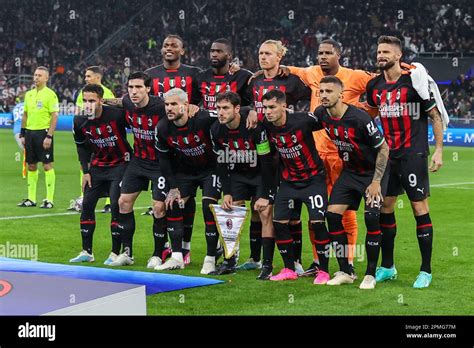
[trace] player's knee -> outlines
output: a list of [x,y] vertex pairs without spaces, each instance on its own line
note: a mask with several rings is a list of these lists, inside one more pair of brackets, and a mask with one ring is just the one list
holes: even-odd
[[133,207],[133,201],[127,197],[123,195],[121,195],[118,201],[120,213],[130,213]]
[[53,164],[51,163],[45,163],[44,165],[43,163],[43,168],[45,171],[49,171],[49,170],[53,169]]
[[373,231],[380,230],[380,224],[379,220],[381,215],[377,212],[365,211],[364,216],[366,227],[368,231]]
[[[166,214],[166,210],[164,202],[158,201],[153,201],[153,213],[156,218],[161,218],[165,216]],[[173,207],[174,209],[174,206]]]
[[263,225],[271,224],[272,220],[272,206],[268,206],[267,208],[259,212],[259,217],[262,224]]
[[36,171],[37,169],[37,164],[28,164],[28,171]]
[[415,216],[419,216],[424,215],[429,213],[428,199],[424,199],[423,201],[413,202],[411,202],[413,212]]
[[384,200],[382,205],[381,212],[385,214],[389,214],[394,212],[396,201],[397,197],[389,196],[388,197],[384,197]]
[[290,225],[294,225],[301,224],[301,220],[299,219],[293,219],[289,221],[289,223]]

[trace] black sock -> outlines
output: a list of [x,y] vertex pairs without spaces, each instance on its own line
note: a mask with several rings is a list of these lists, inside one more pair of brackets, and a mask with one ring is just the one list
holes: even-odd
[[334,248],[337,259],[339,265],[340,271],[351,274],[348,261],[348,241],[347,234],[343,226],[342,220],[343,216],[340,214],[333,213],[331,212],[327,212],[326,216],[328,223],[328,232],[329,236]]
[[250,256],[253,260],[257,262],[260,261],[260,257],[262,245],[262,223],[259,221],[251,221],[250,224],[250,230],[249,234],[250,240],[250,246],[251,252]]
[[289,224],[285,224],[277,222],[274,222],[275,233],[276,237],[276,243],[284,262],[285,267],[294,271],[295,269],[294,263],[293,246],[293,240],[290,233]]
[[171,209],[166,212],[167,231],[171,241],[171,247],[174,252],[182,252],[182,247],[183,233],[184,229],[183,226],[183,222],[182,209],[180,208],[178,203],[174,203]]
[[417,234],[418,242],[422,258],[422,262],[420,270],[431,274],[431,257],[432,253],[433,233],[433,229],[429,213],[421,216],[415,216],[417,224]]
[[275,238],[269,237],[263,237],[262,239],[263,253],[263,263],[261,264],[265,265],[272,266],[275,246]]
[[293,249],[295,261],[301,263],[302,251],[302,222],[298,220],[298,223],[289,225],[290,233],[293,240]]
[[318,223],[312,223],[312,227],[315,234],[315,247],[318,255],[319,263],[319,267],[323,272],[328,272],[329,254],[330,241],[326,226],[322,221]]
[[153,216],[154,219],[153,226],[154,249],[153,256],[157,256],[161,258],[167,238],[167,224],[166,217],[157,218]]
[[[183,243],[187,243],[191,242],[192,233],[193,229],[193,225],[195,214],[196,209],[196,205],[195,198],[191,196],[186,203],[183,212],[184,222]],[[185,248],[183,248],[183,254],[189,252],[189,249]]]
[[395,217],[395,213],[390,213],[386,214],[382,213],[380,215],[380,226],[382,235],[381,237],[381,241],[382,259],[381,266],[387,268],[391,268],[394,264],[394,242],[397,230]]
[[82,246],[83,250],[85,250],[90,254],[92,254],[93,235],[95,230],[96,222],[93,220],[85,220],[80,222],[80,227],[82,238]]
[[116,254],[117,256],[120,252],[121,244],[121,239],[120,228],[117,226],[119,225],[117,221],[112,221],[110,227],[111,231],[112,243],[112,252]]
[[209,207],[210,204],[215,204],[216,202],[210,199],[203,199],[202,204],[204,220],[205,220],[205,233],[207,248],[207,256],[216,256],[216,251],[218,240],[218,233],[214,218],[212,213]]
[[120,234],[121,234],[123,246],[123,250],[128,256],[133,257],[133,237],[135,230],[135,218],[133,210],[132,212],[124,214],[119,213],[119,224],[118,226],[121,230]]
[[367,228],[367,233],[365,242],[365,246],[367,255],[367,262],[366,275],[376,276],[375,275],[379,255],[382,237],[381,233],[380,224],[380,217],[379,212],[372,211],[366,211],[364,215],[365,219],[365,223]]

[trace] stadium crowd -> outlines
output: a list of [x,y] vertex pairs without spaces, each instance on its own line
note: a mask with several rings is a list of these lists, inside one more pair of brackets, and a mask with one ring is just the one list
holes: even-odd
[[[87,63],[101,65],[105,69],[104,81],[118,95],[124,93],[122,89],[128,73],[134,70],[141,70],[159,64],[161,43],[167,34],[176,33],[183,37],[186,43],[186,56],[183,62],[204,67],[208,65],[208,52],[211,40],[220,37],[232,37],[234,53],[242,65],[253,71],[258,68],[257,49],[259,44],[270,37],[284,41],[289,50],[284,62],[289,65],[306,66],[314,64],[316,60],[316,49],[321,40],[332,37],[343,45],[341,65],[373,71],[375,64],[376,37],[382,34],[394,34],[404,39],[405,56],[409,62],[417,53],[430,52],[472,52],[472,19],[473,5],[468,1],[457,1],[452,4],[443,4],[439,1],[381,1],[377,3],[320,0],[316,12],[314,2],[300,0],[289,3],[279,0],[272,2],[272,16],[268,16],[268,8],[253,1],[228,3],[216,0],[190,0],[180,1],[166,0],[152,3],[152,11],[144,11],[133,20],[131,37],[122,41],[105,54]],[[79,6],[73,0],[20,0],[4,2],[0,16],[0,32],[6,40],[0,40],[1,62],[4,74],[32,74],[34,67],[41,65],[49,66],[53,72],[51,86],[57,93],[60,100],[72,101],[77,90],[84,85],[82,61],[122,25],[126,23],[150,1],[138,0],[133,2],[93,1],[87,8]],[[456,90],[449,102],[459,102],[459,97]],[[457,108],[465,109],[469,102],[467,98],[461,98],[466,102]],[[15,99],[12,95],[5,104],[14,104]],[[367,35],[367,40],[360,40],[361,35]],[[5,81],[5,76],[0,76],[0,80]],[[426,27],[425,22],[433,23]],[[461,86],[465,93],[470,93]],[[96,10],[88,11],[92,7]]]

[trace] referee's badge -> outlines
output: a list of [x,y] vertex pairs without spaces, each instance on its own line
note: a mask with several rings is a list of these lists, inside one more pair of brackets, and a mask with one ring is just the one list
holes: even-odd
[[40,100],[38,101],[37,102],[37,109],[41,109],[43,106],[43,104],[41,100]]

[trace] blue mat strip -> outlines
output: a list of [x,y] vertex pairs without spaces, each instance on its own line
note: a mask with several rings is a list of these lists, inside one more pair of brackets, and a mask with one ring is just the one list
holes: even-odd
[[85,279],[123,283],[145,285],[146,287],[146,294],[149,295],[161,292],[173,291],[188,288],[218,284],[224,281],[206,278],[147,272],[120,270],[92,267],[55,264],[0,257],[0,270],[7,271],[39,274],[80,279]]

